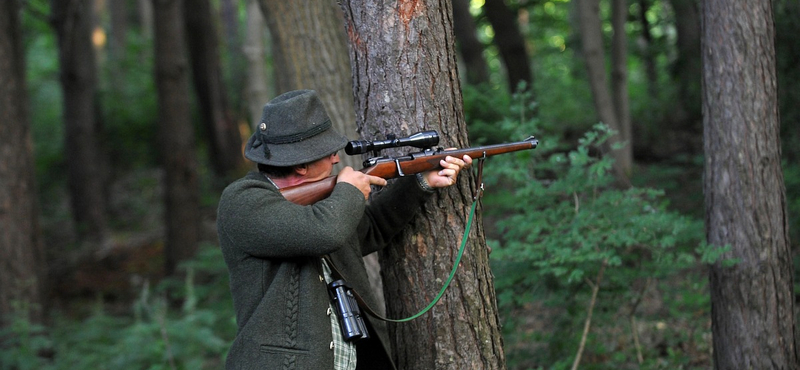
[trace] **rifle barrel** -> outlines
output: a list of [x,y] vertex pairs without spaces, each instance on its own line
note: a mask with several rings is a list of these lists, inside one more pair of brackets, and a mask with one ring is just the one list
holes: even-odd
[[[536,148],[539,141],[532,136],[523,141],[442,151],[428,151],[410,154],[408,157],[388,158],[381,159],[376,164],[359,170],[367,174],[389,179],[441,168],[439,161],[447,156],[459,156],[468,155],[474,159],[478,159],[501,154]],[[287,200],[300,205],[310,205],[328,197],[336,184],[336,176],[330,176],[322,180],[298,185],[281,189],[281,193]]]

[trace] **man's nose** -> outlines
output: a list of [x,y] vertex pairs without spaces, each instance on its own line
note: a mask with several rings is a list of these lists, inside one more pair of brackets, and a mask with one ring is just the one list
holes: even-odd
[[333,164],[337,164],[341,161],[340,160],[338,152],[333,154],[331,159]]

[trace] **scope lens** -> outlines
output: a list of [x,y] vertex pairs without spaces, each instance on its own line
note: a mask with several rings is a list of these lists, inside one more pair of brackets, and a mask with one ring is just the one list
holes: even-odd
[[345,148],[345,152],[350,155],[362,154],[371,150],[371,143],[368,141],[350,141]]

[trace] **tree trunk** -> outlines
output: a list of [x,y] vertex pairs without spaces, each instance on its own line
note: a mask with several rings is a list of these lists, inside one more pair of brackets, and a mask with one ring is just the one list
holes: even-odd
[[641,25],[641,36],[643,41],[641,46],[642,58],[645,69],[645,73],[647,82],[647,86],[648,98],[654,101],[658,100],[658,76],[654,57],[653,40],[652,33],[650,29],[650,23],[647,18],[646,14],[651,6],[650,0],[638,0],[639,8],[638,18]]
[[477,31],[474,19],[469,10],[469,0],[453,0],[452,4],[453,8],[453,26],[458,48],[465,67],[465,77],[467,83],[471,85],[477,85],[489,82],[489,68],[483,55],[484,47],[477,36]]
[[[245,38],[240,29],[239,14],[241,9],[246,12],[245,17],[250,17],[247,8],[252,1],[248,0],[241,3],[235,0],[221,0],[219,4],[223,35],[220,47],[224,50],[227,57],[227,63],[222,63],[223,76],[227,76],[228,86],[234,89],[229,88],[227,92],[230,112],[233,117],[234,125],[240,148],[243,148],[246,137],[242,139],[242,121],[241,112],[247,111],[247,97],[244,87],[247,83],[248,60],[243,52]],[[240,169],[247,161],[243,156],[243,149],[237,152]],[[255,5],[253,9],[255,13],[261,13]]]
[[155,34],[155,74],[158,97],[158,106],[159,144],[164,172],[165,222],[167,232],[165,244],[165,270],[167,274],[173,274],[179,262],[192,257],[197,249],[200,224],[199,207],[199,193],[197,161],[194,142],[195,138],[190,116],[188,63],[185,50],[184,25],[182,18],[182,0],[153,0]]
[[39,225],[35,186],[35,171],[29,122],[27,90],[25,82],[25,71],[23,43],[20,27],[20,1],[2,1],[0,5],[0,288],[0,328],[4,328],[17,315],[22,315],[34,323],[41,323],[43,316],[43,287],[45,280],[45,263],[43,249],[39,237]]
[[[241,38],[239,34],[239,28],[238,15],[239,7],[238,3],[233,0],[222,0],[220,3],[222,23],[225,37],[223,43],[228,51],[229,56],[234,59],[239,59],[239,56],[241,44]],[[236,70],[230,72],[235,75],[241,75],[240,71],[234,71]],[[232,62],[231,65],[238,66],[242,63]],[[234,78],[233,80],[238,82],[240,78]],[[246,1],[245,8],[250,2],[251,1]],[[256,7],[256,12],[258,12]]]
[[[258,0],[264,15],[272,37],[272,51],[277,88],[279,92],[301,89],[312,89],[317,91],[326,108],[335,129],[349,138],[354,139],[358,137],[353,109],[353,93],[342,16],[335,3],[328,1],[306,0],[289,1],[279,0]],[[356,157],[341,156],[341,166],[361,167],[361,160]]]
[[266,28],[264,22],[264,18],[259,8],[258,0],[248,0],[247,5],[246,34],[243,52],[247,60],[247,78],[245,79],[246,99],[248,107],[250,128],[253,130],[257,127],[261,116],[263,107],[269,100],[270,96],[274,96],[274,92],[269,89],[267,69],[264,60],[269,57],[265,54],[264,39]]
[[796,341],[793,286],[793,265],[788,234],[787,203],[781,166],[780,125],[777,104],[773,12],[770,0],[747,1],[705,0],[702,11],[703,102],[705,166],[704,184],[707,238],[709,245],[731,246],[722,258],[739,260],[731,266],[718,262],[710,266],[710,283],[712,310],[713,354],[715,369],[795,369],[799,367]]
[[108,9],[110,14],[110,36],[108,44],[112,61],[113,60],[118,60],[123,57],[125,50],[128,27],[128,17],[127,0],[110,0]]
[[[122,60],[125,56],[125,49],[127,44],[128,18],[127,0],[109,0],[108,9],[110,21],[110,27],[108,47],[108,61],[106,65],[110,73],[109,82],[110,86],[118,87],[119,86],[124,86],[124,73]],[[100,118],[103,115],[99,114]]]
[[226,96],[227,90],[223,81],[220,64],[218,43],[215,23],[211,16],[212,12],[209,0],[184,0],[184,15],[188,47],[190,55],[193,78],[200,116],[209,145],[209,159],[217,175],[223,177],[227,175],[244,165],[244,158],[241,150],[242,142],[238,127],[231,114]]
[[102,166],[104,154],[100,149],[97,136],[100,132],[96,115],[95,96],[97,84],[95,54],[91,41],[92,29],[92,2],[88,0],[52,0],[51,5],[54,26],[58,39],[60,71],[60,78],[63,91],[63,113],[66,138],[65,145],[70,195],[73,216],[79,236],[84,240],[94,244],[103,242],[107,237],[106,207],[105,190],[107,171]]
[[139,18],[138,18],[142,33],[145,39],[151,40],[153,35],[154,23],[153,5],[152,0],[137,0],[138,6],[138,10]]
[[506,67],[508,78],[509,90],[515,93],[518,89],[518,85],[523,81],[526,85],[525,90],[530,90],[533,81],[528,54],[524,39],[519,29],[516,13],[510,10],[506,5],[503,0],[486,0],[483,7],[485,14],[492,26],[495,33],[493,41],[498,48],[502,59]]
[[628,13],[628,7],[627,0],[613,0],[611,5],[612,9],[612,26],[613,30],[611,64],[611,83],[615,115],[618,122],[620,139],[627,142],[625,146],[619,150],[624,158],[628,158],[627,169],[629,174],[632,166],[632,132],[629,103],[628,84],[627,45],[627,35],[625,29]]
[[[468,147],[467,129],[464,117],[454,47],[452,12],[449,1],[389,2],[352,0],[343,2],[353,70],[357,121],[366,139],[382,138],[385,133],[404,135],[433,128],[439,132],[443,147]],[[390,325],[396,364],[403,369],[496,369],[505,367],[505,362],[493,283],[481,220],[478,215],[467,241],[467,249],[452,285],[430,312],[408,323]],[[465,227],[475,183],[465,172],[457,185],[436,193],[400,238],[381,253],[388,316],[397,318],[411,316],[427,305],[437,293],[452,268]]]
[[614,169],[615,173],[620,182],[626,183],[632,167],[632,160],[631,151],[621,150],[610,151],[610,146],[621,142],[628,141],[627,145],[628,149],[632,144],[628,138],[623,137],[624,132],[616,113],[614,101],[610,92],[606,76],[605,61],[601,23],[599,11],[599,0],[578,0],[578,9],[582,50],[586,65],[590,87],[592,94],[596,111],[601,121],[619,134],[611,137],[606,149],[615,158]]
[[679,90],[674,112],[677,117],[675,126],[691,133],[699,133],[702,119],[701,110],[701,101],[700,82],[701,78],[700,33],[699,5],[697,0],[670,0],[676,15],[675,23],[677,38],[676,44],[678,51],[677,59],[672,67],[672,78],[677,82]]

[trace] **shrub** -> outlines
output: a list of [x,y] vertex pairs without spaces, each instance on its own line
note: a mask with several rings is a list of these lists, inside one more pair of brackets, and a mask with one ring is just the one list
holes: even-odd
[[[31,324],[24,318],[19,318],[0,335],[10,338],[0,349],[0,369],[41,369],[45,370],[78,369],[221,369],[227,349],[235,334],[234,314],[227,283],[227,271],[217,246],[205,245],[196,258],[183,265],[186,275],[184,281],[166,280],[152,288],[144,282],[139,298],[132,306],[130,315],[109,315],[99,301],[90,317],[78,319],[56,314],[50,329]],[[176,287],[182,287],[183,292],[177,300],[183,305],[177,310],[173,303],[176,299],[166,294]]]
[[[705,245],[702,221],[667,210],[663,192],[657,189],[637,188],[620,189],[613,186],[612,159],[599,155],[598,147],[613,134],[605,125],[597,124],[573,148],[541,135],[538,149],[493,158],[486,181],[489,186],[484,202],[490,220],[497,214],[496,239],[487,241],[493,248],[492,261],[499,304],[504,323],[509,367],[528,368],[545,365],[550,368],[569,368],[583,340],[587,341],[583,364],[602,363],[611,368],[633,363],[646,354],[664,357],[655,347],[667,342],[661,339],[649,348],[636,344],[639,328],[633,331],[641,302],[661,284],[688,274],[694,276],[703,262],[715,261],[722,251]],[[704,312],[701,317],[692,316],[698,312],[685,313],[686,317],[670,317],[666,307],[649,313],[649,320],[684,319],[702,321],[710,308],[708,294],[698,294],[699,302],[675,302],[676,305],[690,304]],[[536,121],[520,123],[507,120],[501,123],[502,129],[512,132],[537,132]],[[703,329],[698,337],[683,338],[696,347],[702,347]],[[583,334],[589,311],[595,314],[591,329]],[[674,354],[658,361],[689,361]],[[532,330],[528,324],[533,320],[547,322]],[[699,279],[701,292],[705,289],[704,279]]]

